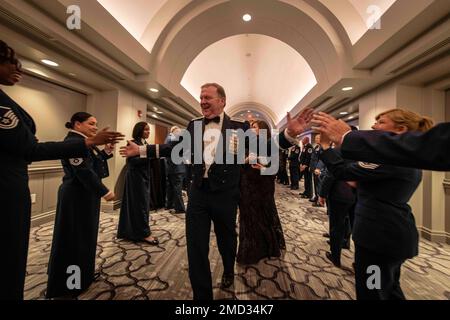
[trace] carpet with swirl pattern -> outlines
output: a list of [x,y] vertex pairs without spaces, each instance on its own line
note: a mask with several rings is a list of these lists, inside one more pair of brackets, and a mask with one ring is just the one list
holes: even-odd
[[[351,266],[353,258],[353,244],[350,250],[343,250],[342,269],[335,267],[325,257],[328,246],[322,234],[328,230],[327,216],[324,209],[312,207],[310,201],[299,199],[298,192],[293,192],[284,186],[277,185],[276,200],[287,244],[287,249],[280,258],[267,258],[254,265],[236,265],[235,285],[228,290],[220,290],[219,285],[222,272],[221,262],[213,231],[211,235],[211,244],[210,257],[215,299],[286,299],[313,300],[327,299],[350,300],[355,298],[354,287],[354,274]],[[151,246],[144,243],[134,243],[116,239],[118,214],[102,213],[98,241],[96,266],[101,275],[78,299],[83,300],[116,300],[133,299],[172,300],[193,299],[188,276],[185,231],[185,216],[161,210],[151,213],[151,229],[161,242],[158,246]],[[408,299],[450,299],[450,245],[435,243],[422,239],[420,243],[420,254],[403,265],[401,282],[404,293]],[[44,299],[47,279],[46,273],[52,238],[53,224],[49,223],[32,229],[31,233],[25,292],[25,299]]]

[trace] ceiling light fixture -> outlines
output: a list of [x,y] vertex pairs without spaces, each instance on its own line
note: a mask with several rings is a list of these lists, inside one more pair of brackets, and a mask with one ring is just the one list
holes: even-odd
[[157,119],[159,117],[155,114],[152,114],[152,117]]
[[345,112],[340,112],[340,115],[346,115],[349,113],[347,112],[343,111]]
[[252,16],[250,14],[246,14],[241,18],[246,22],[248,22],[252,20]]
[[155,88],[151,88],[149,89],[151,92],[158,93],[159,91],[159,90]]
[[349,91],[353,90],[353,87],[346,87],[342,88],[342,91]]
[[46,59],[42,59],[41,62],[45,64],[50,66],[57,67],[59,66],[59,64],[53,61]]

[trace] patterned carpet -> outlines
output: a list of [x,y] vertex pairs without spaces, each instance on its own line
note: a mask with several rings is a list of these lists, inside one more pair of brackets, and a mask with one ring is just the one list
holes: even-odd
[[[258,264],[245,266],[236,265],[235,285],[228,290],[220,290],[219,285],[222,269],[221,262],[213,232],[211,238],[211,246],[210,257],[215,299],[259,300],[264,299],[296,299],[307,300],[326,299],[347,300],[355,298],[353,272],[351,268],[354,250],[343,250],[342,269],[333,266],[324,256],[329,247],[322,235],[328,228],[325,210],[313,208],[307,200],[299,199],[298,192],[291,192],[288,188],[278,185],[276,198],[287,244],[287,249],[281,258],[270,258],[262,260]],[[78,299],[89,300],[159,299],[164,300],[192,299],[192,295],[188,275],[186,247],[184,232],[185,217],[164,211],[151,214],[151,228],[155,236],[159,237],[160,243],[157,247],[144,244],[136,244],[116,239],[118,214],[102,214],[101,219],[97,255],[97,268],[101,275]],[[402,287],[407,299],[429,299],[450,300],[450,246],[422,240],[420,244],[420,255],[404,264],[402,271]],[[25,293],[25,299],[44,299],[47,279],[46,272],[52,237],[53,225],[49,223],[32,229],[31,234]]]

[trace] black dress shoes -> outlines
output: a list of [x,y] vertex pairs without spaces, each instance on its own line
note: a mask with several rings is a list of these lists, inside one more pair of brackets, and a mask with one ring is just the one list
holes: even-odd
[[330,252],[326,252],[326,256],[335,266],[340,268],[341,266],[341,265],[340,261],[337,260],[333,258],[332,254]]
[[221,281],[220,288],[222,289],[226,289],[230,287],[234,284],[234,274],[223,274]]

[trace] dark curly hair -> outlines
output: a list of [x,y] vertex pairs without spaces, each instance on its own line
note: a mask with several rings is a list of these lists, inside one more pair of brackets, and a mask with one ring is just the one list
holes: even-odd
[[21,64],[19,60],[17,59],[15,51],[10,47],[9,47],[7,43],[1,40],[0,41],[0,64],[11,63],[11,64],[15,64],[17,66],[17,70],[21,68]]

